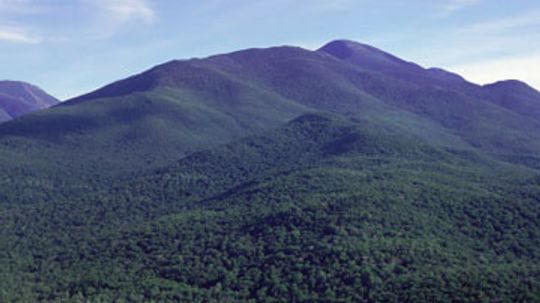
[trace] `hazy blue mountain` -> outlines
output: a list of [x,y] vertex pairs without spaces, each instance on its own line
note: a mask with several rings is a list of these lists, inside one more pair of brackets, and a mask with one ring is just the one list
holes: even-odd
[[7,121],[33,111],[50,107],[60,102],[58,100],[37,87],[27,83],[15,81],[0,81],[0,122]]

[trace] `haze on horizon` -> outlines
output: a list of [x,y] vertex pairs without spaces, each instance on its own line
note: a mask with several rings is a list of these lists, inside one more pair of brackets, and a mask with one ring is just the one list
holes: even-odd
[[505,79],[518,79],[540,89],[540,3],[533,1],[448,0],[433,2],[417,0],[398,3],[394,1],[316,0],[289,1],[285,0],[206,0],[196,1],[108,0],[0,0],[0,62],[3,67],[2,79],[27,81],[38,85],[55,96],[63,99],[79,95],[111,82],[172,59],[199,57],[247,48],[280,45],[292,45],[315,49],[331,40],[344,38],[369,44],[427,67],[440,67],[459,73],[471,81],[482,84]]

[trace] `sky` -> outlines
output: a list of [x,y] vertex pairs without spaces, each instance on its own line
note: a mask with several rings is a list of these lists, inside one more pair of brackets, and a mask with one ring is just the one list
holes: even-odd
[[139,0],[0,0],[0,79],[21,80],[35,84],[62,100],[89,92],[109,83],[143,71],[155,65],[174,59],[201,57],[247,48],[292,45],[314,50],[334,39],[347,39],[369,44],[426,67],[440,67],[460,74],[470,81],[481,84],[507,79],[521,79],[540,90],[540,0],[406,0]]

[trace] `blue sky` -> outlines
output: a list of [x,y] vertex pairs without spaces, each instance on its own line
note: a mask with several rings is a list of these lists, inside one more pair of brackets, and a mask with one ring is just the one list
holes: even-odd
[[204,56],[246,48],[280,45],[294,45],[314,49],[333,39],[345,38],[367,43],[424,66],[438,66],[460,73],[473,82],[486,83],[501,79],[518,78],[540,89],[540,1],[476,0],[377,0],[102,0],[0,0],[0,78],[27,81],[38,85],[59,98],[73,97],[169,60]]

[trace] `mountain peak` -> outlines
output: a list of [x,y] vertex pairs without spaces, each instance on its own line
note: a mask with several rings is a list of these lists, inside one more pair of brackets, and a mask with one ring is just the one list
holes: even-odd
[[426,69],[416,63],[407,61],[393,55],[375,47],[365,44],[349,40],[336,40],[328,43],[318,50],[318,52],[326,53],[336,58],[359,67],[363,69],[385,74],[387,76],[391,76],[401,81],[406,81],[421,85],[428,83],[439,86],[449,86],[461,85],[467,81],[457,74],[438,68],[434,68]]
[[484,85],[485,88],[498,89],[509,89],[525,91],[537,91],[533,88],[527,84],[521,81],[513,79],[508,79],[510,80],[506,80],[498,81],[494,83]]
[[[0,94],[5,94],[10,95],[14,97],[23,99],[26,98],[35,99],[33,100],[38,101],[44,105],[55,105],[59,101],[55,98],[46,94],[42,89],[32,84],[26,82],[9,80],[2,80],[0,83]],[[44,99],[37,95],[47,95]]]
[[0,82],[0,122],[6,121],[32,111],[49,107],[56,104],[60,101],[49,95],[38,87],[29,83],[18,81],[5,80]]
[[317,51],[328,54],[336,58],[353,64],[364,69],[380,72],[393,74],[400,77],[414,75],[425,71],[421,66],[401,59],[391,54],[369,45],[349,40],[336,40],[328,43]]
[[500,96],[504,96],[505,99],[516,99],[518,95],[532,97],[538,101],[540,98],[540,92],[526,83],[518,80],[503,80],[493,83],[484,85],[483,88],[487,90]]
[[350,40],[335,40],[326,44],[322,47],[319,50],[330,54],[340,59],[344,59],[348,58],[353,55],[356,50],[361,47],[365,47],[367,46]]
[[328,43],[318,50],[324,52],[325,52],[339,59],[351,59],[356,61],[361,60],[368,64],[370,63],[385,64],[412,64],[401,59],[379,49],[369,45],[349,40],[336,40]]
[[1,80],[0,83],[0,88],[2,92],[7,91],[21,93],[29,89],[42,90],[36,86],[26,82],[21,81],[7,80]]

